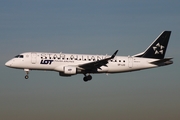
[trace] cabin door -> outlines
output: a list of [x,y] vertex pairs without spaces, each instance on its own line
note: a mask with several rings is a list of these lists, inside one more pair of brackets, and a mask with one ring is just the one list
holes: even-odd
[[129,68],[132,68],[133,66],[133,59],[130,55],[128,58],[128,64]]
[[36,64],[37,58],[37,53],[31,53],[31,62],[32,64]]

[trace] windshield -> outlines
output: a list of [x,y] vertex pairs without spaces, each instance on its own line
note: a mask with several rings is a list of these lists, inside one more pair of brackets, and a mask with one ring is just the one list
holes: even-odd
[[21,55],[16,55],[15,58],[23,58],[25,56]]

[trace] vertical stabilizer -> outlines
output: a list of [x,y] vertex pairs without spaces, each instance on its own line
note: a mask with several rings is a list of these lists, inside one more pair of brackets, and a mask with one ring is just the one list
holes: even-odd
[[169,40],[171,33],[171,31],[165,31],[161,33],[155,40],[144,52],[137,55],[134,56],[136,57],[141,57],[148,58],[163,59],[165,55]]

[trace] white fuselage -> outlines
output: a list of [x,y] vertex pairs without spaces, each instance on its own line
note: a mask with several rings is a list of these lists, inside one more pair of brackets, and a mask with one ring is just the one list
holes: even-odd
[[[16,57],[10,60],[6,63],[6,66],[19,69],[39,70],[44,70],[55,71],[60,72],[60,73],[64,71],[64,67],[67,66],[74,66],[78,68],[78,65],[84,64],[96,61],[110,57],[106,55],[95,55],[75,54],[55,53],[26,52],[26,53],[19,54],[22,56],[20,57]],[[106,66],[102,66],[95,72],[92,73],[118,73],[132,71],[157,67],[157,65],[151,64],[149,63],[157,60],[157,59],[142,58],[138,57],[126,56],[117,56],[113,59],[109,60]],[[76,73],[82,73],[80,69],[76,71],[78,72]]]
[[68,76],[75,75],[80,73],[84,74],[84,78],[82,79],[86,82],[92,79],[91,73],[116,73],[127,72],[145,69],[157,67],[167,65],[169,65],[173,63],[172,58],[164,58],[169,39],[170,37],[171,31],[163,31],[154,41],[144,52],[137,54],[133,56],[116,56],[118,51],[117,49],[111,56],[105,55],[98,55],[76,54],[54,53],[32,52],[28,52],[20,54],[16,56],[12,59],[5,63],[5,65],[12,68],[23,69],[26,73],[25,79],[29,78],[28,74],[30,69],[31,70],[44,70],[55,71],[59,72],[60,77],[61,76]]

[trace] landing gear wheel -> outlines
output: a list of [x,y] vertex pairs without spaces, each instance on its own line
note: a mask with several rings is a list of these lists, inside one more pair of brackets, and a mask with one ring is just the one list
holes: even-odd
[[26,74],[25,79],[28,79],[30,77],[27,75]]
[[90,75],[86,76],[82,79],[86,82],[89,81],[92,79],[92,76]]
[[93,76],[89,75],[87,76],[88,80],[91,80],[93,78],[91,77]]
[[83,78],[84,82],[87,82],[88,81],[87,77],[85,77]]

